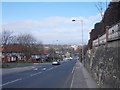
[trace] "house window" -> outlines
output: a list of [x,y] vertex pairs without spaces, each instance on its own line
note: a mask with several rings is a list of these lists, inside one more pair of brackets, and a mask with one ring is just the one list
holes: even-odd
[[18,59],[16,57],[12,57],[11,60],[12,61],[16,61]]

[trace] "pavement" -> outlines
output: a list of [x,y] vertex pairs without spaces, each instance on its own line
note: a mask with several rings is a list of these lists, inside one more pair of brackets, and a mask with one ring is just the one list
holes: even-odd
[[[35,64],[34,66],[30,67],[18,68],[14,69],[10,69],[2,72],[5,74],[2,74],[2,84],[0,84],[0,87],[5,88],[98,88],[97,84],[95,82],[92,78],[91,76],[83,66],[78,60],[72,60],[70,61],[66,61],[68,62],[61,63],[61,65],[43,64]],[[5,73],[8,72],[10,73]]]
[[75,66],[74,69],[75,69],[73,77],[73,83],[72,88],[99,88],[95,81],[94,80],[91,75],[86,69],[83,65],[83,64],[80,63],[80,61],[77,61]]

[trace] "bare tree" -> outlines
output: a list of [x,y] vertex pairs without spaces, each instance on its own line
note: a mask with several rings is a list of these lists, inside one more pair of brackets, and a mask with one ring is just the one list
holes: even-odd
[[23,44],[26,45],[24,44],[29,45],[37,43],[36,39],[30,34],[20,34],[19,36],[18,34],[17,41],[19,44]]
[[95,5],[101,15],[101,19],[103,19],[103,3],[101,2],[99,2],[96,4]]
[[17,43],[23,46],[24,46],[24,55],[26,56],[27,60],[28,60],[33,52],[38,53],[40,52],[38,51],[43,49],[42,43],[38,43],[36,39],[30,34],[20,34],[17,38]]
[[105,2],[105,6],[103,2],[99,2],[96,4],[95,5],[101,15],[101,19],[103,19],[104,14],[103,13],[104,9],[104,5],[106,10],[108,7],[108,0],[106,0]]
[[2,45],[6,45],[9,44],[10,41],[13,33],[14,32],[10,31],[4,29],[2,32]]
[[4,29],[2,33],[2,41],[1,39],[2,44],[1,42],[3,49],[4,47],[4,62],[7,62],[7,52],[6,48],[8,44],[16,44],[22,47],[19,48],[22,48],[22,53],[26,56],[27,60],[28,60],[33,52],[38,53],[39,53],[39,50],[41,50],[42,52],[43,48],[42,42],[38,42],[31,34],[15,34],[11,31],[6,30]]
[[11,40],[13,32],[8,30],[5,30],[5,28],[2,32],[2,42],[1,40],[2,44],[1,42],[3,49],[4,47],[4,59],[3,64],[7,62],[7,56],[6,45],[8,45],[12,39]]

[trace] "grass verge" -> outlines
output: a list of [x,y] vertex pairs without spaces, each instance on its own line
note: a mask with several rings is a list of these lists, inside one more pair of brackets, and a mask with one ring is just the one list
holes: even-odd
[[5,67],[0,67],[0,68],[4,69],[15,68],[27,67],[30,67],[28,66],[9,66]]

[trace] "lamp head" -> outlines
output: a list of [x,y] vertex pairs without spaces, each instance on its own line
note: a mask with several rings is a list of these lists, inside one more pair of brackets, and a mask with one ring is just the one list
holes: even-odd
[[74,18],[72,21],[76,21]]

